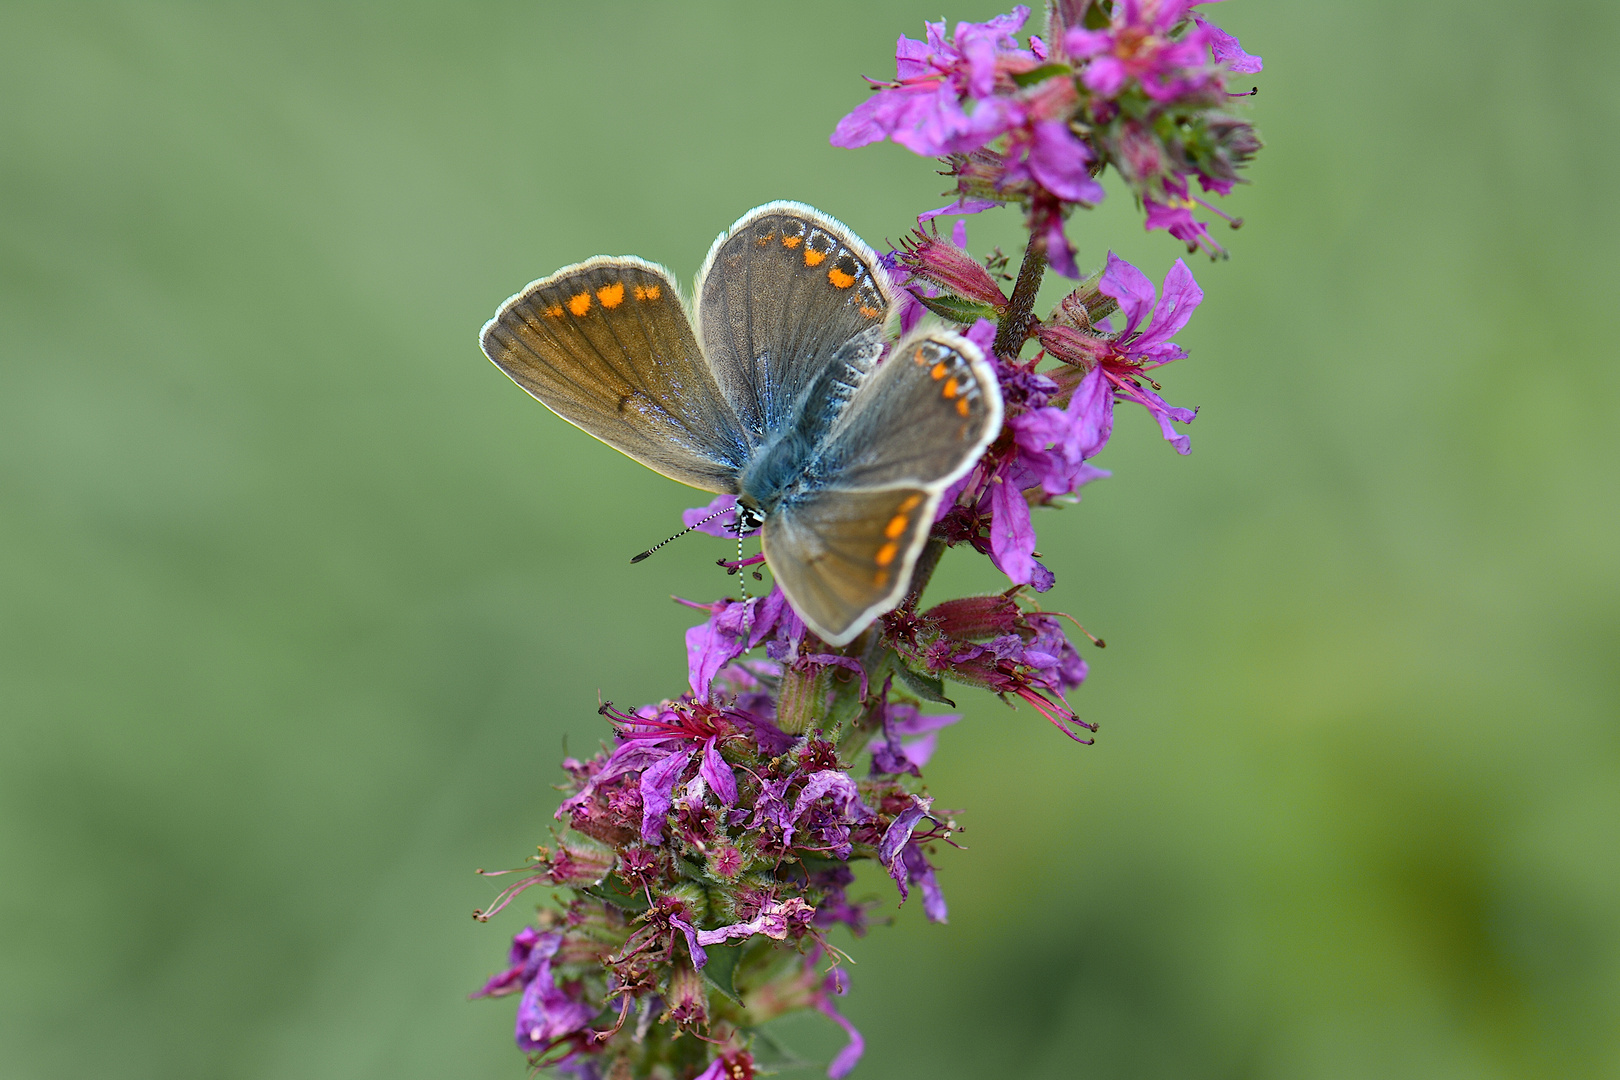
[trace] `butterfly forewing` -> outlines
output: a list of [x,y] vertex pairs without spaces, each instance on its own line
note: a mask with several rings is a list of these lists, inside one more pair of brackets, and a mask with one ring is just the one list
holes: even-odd
[[[802,204],[777,202],[753,210],[716,241],[699,275],[696,310],[700,335],[715,376],[741,422],[758,439],[807,414],[832,416],[857,380],[879,355],[893,292],[886,275],[872,250],[836,221]],[[823,403],[800,400],[828,366],[854,360],[850,380],[817,384],[835,396]]]
[[834,646],[845,644],[869,624],[872,618],[893,606],[902,595],[937,508],[940,492],[917,488],[896,488],[876,491],[815,490],[785,506],[766,519],[761,542],[773,574],[794,607],[816,633]]
[[675,287],[663,269],[638,259],[597,257],[534,283],[508,301],[484,328],[481,341],[487,356],[528,392],[566,420],[649,467],[680,482],[709,491],[734,491],[738,468],[747,458],[746,438],[704,360]]

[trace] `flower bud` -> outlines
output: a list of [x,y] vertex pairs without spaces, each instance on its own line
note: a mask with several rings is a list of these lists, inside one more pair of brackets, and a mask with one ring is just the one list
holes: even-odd
[[613,868],[616,856],[612,850],[581,835],[561,838],[555,851],[539,848],[542,864],[546,866],[550,880],[555,885],[577,887],[589,887],[600,883]]
[[937,235],[931,235],[919,229],[902,239],[898,261],[917,276],[942,287],[959,296],[999,310],[1008,304],[1008,299],[983,265],[965,251]]
[[830,679],[828,668],[819,665],[787,666],[783,671],[776,715],[777,726],[788,735],[800,735],[810,728],[815,720],[824,716]]
[[1049,323],[1068,327],[1083,331],[1090,331],[1119,308],[1118,301],[1100,291],[1101,274],[1088,279],[1077,289],[1062,299],[1049,317]]
[[687,1030],[708,1024],[708,991],[700,974],[687,963],[681,962],[674,967],[666,994],[666,1007],[663,1017],[663,1021],[672,1021],[682,1028]]
[[939,629],[949,637],[964,640],[985,640],[1016,631],[1021,623],[1021,612],[1010,595],[1004,594],[969,597],[944,602],[928,610],[924,616],[937,620]]
[[1088,372],[1095,367],[1100,358],[1110,354],[1107,340],[1095,334],[1063,325],[1043,324],[1036,330],[1041,346],[1053,357]]
[[736,845],[722,844],[710,850],[706,862],[706,870],[711,877],[720,882],[730,882],[736,880],[746,867],[748,861],[745,855]]

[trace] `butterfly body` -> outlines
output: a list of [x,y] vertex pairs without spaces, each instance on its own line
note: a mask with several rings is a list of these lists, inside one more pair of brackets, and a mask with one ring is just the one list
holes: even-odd
[[600,257],[563,269],[512,297],[482,331],[483,351],[516,382],[565,419],[657,471],[695,488],[737,495],[739,532],[761,525],[765,558],[789,600],[814,631],[832,644],[846,643],[901,598],[945,487],[968,471],[1001,427],[1002,405],[993,371],[972,342],[942,330],[913,333],[884,354],[894,291],[876,255],[841,224],[802,204],[778,202],[751,211],[717,239],[699,275],[690,319],[667,270],[639,259]]

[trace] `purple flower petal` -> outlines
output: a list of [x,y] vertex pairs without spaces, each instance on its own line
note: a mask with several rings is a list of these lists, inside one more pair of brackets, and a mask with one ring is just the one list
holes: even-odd
[[[736,505],[736,496],[732,494],[721,494],[704,507],[689,508],[682,513],[683,525],[707,534],[724,538],[735,538],[737,534],[735,513],[725,513],[734,509]],[[714,518],[701,526],[697,523],[710,517]],[[749,536],[757,534],[757,530],[743,534]]]
[[1100,292],[1118,301],[1127,322],[1121,336],[1128,336],[1137,330],[1139,326],[1152,312],[1155,300],[1155,289],[1150,279],[1137,268],[1110,251],[1098,287]]
[[1244,52],[1236,37],[1202,18],[1202,16],[1194,15],[1195,22],[1208,33],[1213,58],[1216,63],[1225,65],[1228,70],[1234,73],[1257,73],[1263,70],[1262,58]]
[[1047,256],[1050,267],[1063,276],[1073,279],[1079,279],[1081,275],[1074,259],[1072,248],[1067,239],[1061,214],[1053,214],[1047,224]]
[[796,801],[790,817],[790,822],[797,822],[812,805],[823,796],[831,795],[839,811],[858,820],[868,820],[873,814],[860,800],[858,787],[848,775],[838,770],[828,769],[812,773]]
[[1091,61],[1083,71],[1082,80],[1086,87],[1101,97],[1110,98],[1116,96],[1123,87],[1128,78],[1129,73],[1126,67],[1117,57],[1110,55],[1101,55]]
[[834,1057],[827,1070],[827,1076],[832,1080],[841,1080],[853,1070],[864,1054],[864,1040],[853,1024],[841,1015],[824,996],[818,995],[817,1008],[843,1028],[850,1042]]
[[908,877],[912,883],[918,885],[922,890],[925,916],[930,922],[947,923],[948,908],[932,867],[921,849],[909,844],[903,852]]
[[644,843],[657,844],[662,842],[665,816],[673,803],[673,790],[682,771],[691,759],[692,750],[672,754],[648,768],[642,773],[639,784],[643,805],[641,836]]
[[777,940],[784,940],[796,925],[802,927],[808,924],[816,911],[800,897],[792,897],[782,902],[767,904],[755,919],[696,933],[695,940],[701,945],[717,945],[734,938],[744,938],[759,934]]
[[1169,339],[1183,328],[1205,296],[1184,261],[1178,258],[1166,276],[1160,301],[1155,310],[1151,327],[1130,345],[1132,351],[1148,355],[1162,363],[1187,356],[1185,351],[1171,344]]
[[908,843],[915,825],[927,815],[932,802],[932,798],[913,795],[911,804],[897,816],[886,831],[879,844],[878,851],[879,860],[896,881],[903,898],[906,894],[905,874],[901,860],[902,852]]
[[1075,390],[1064,413],[1070,419],[1072,446],[1082,458],[1090,458],[1100,452],[1111,436],[1113,421],[1113,402],[1112,387],[1099,365],[1087,373]]
[[737,791],[735,775],[731,767],[722,759],[717,750],[717,738],[711,737],[705,744],[700,770],[700,775],[724,805],[728,807],[734,806],[737,801]]
[[561,945],[561,934],[550,933],[540,936],[530,956],[529,965],[533,970],[519,1004],[516,1016],[515,1035],[518,1047],[528,1053],[541,1049],[560,1037],[586,1027],[594,1017],[597,1010],[571,998],[557,987],[550,970],[550,961]]
[[1063,39],[1064,50],[1071,58],[1083,59],[1095,56],[1111,48],[1113,43],[1113,37],[1109,32],[1101,30],[1087,30],[1079,27],[1068,30]]
[[727,1080],[726,1063],[723,1058],[717,1058],[692,1080]]
[[992,355],[992,348],[997,329],[996,325],[988,320],[980,318],[962,334],[970,341],[977,345],[986,356]]
[[632,772],[640,771],[668,755],[670,751],[658,745],[659,739],[626,741],[617,746],[599,771],[592,777],[581,791],[563,802],[554,816],[561,821],[588,801],[599,786]]
[[698,942],[698,933],[693,925],[678,916],[671,915],[670,920],[671,925],[682,932],[685,938],[694,967],[700,969],[706,964],[707,960],[706,950]]
[[1042,185],[1065,201],[1096,204],[1104,200],[1104,188],[1090,175],[1092,156],[1086,145],[1074,136],[1065,122],[1053,120],[1036,123],[1033,129],[1033,143],[1029,152],[1029,171]]
[[987,199],[961,198],[942,207],[919,214],[917,219],[920,224],[937,217],[948,215],[967,215],[976,214],[997,207],[1001,203]]
[[991,485],[990,496],[992,515],[990,530],[991,555],[997,566],[1014,584],[1027,584],[1032,577],[1036,535],[1031,521],[1029,505],[1022,492],[1013,483],[1004,481]]

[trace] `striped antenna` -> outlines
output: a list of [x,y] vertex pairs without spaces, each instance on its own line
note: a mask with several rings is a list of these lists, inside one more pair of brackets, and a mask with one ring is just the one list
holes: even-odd
[[633,557],[630,561],[633,564],[641,562],[663,547],[728,512],[733,508],[728,507],[720,509],[651,548]]

